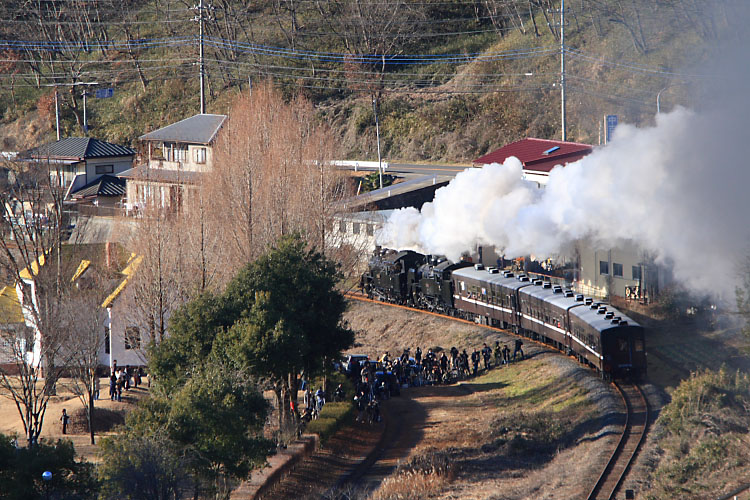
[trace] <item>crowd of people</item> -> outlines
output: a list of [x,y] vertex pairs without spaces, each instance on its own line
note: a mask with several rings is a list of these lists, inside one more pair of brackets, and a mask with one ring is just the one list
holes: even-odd
[[379,401],[389,398],[394,389],[398,391],[400,387],[412,387],[425,385],[448,384],[472,377],[493,367],[500,366],[525,357],[522,339],[516,339],[513,344],[513,350],[506,344],[496,341],[493,348],[485,342],[481,348],[475,348],[470,354],[466,349],[460,350],[454,346],[449,351],[428,349],[426,353],[419,346],[412,352],[411,348],[406,348],[400,356],[396,357],[386,352],[375,362],[369,361],[363,362],[360,370],[350,372],[355,386],[354,402],[357,409],[357,421],[375,423],[380,421]]
[[143,371],[141,367],[134,367],[126,366],[123,368],[118,366],[115,360],[109,379],[109,392],[111,401],[122,401],[122,396],[123,390],[129,391],[131,387],[136,388],[142,384]]

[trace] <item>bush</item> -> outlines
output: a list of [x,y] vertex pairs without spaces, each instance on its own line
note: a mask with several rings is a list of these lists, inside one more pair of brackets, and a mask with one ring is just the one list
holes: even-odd
[[353,406],[348,400],[343,402],[330,402],[325,404],[318,418],[310,422],[306,427],[305,432],[313,434],[317,434],[322,442],[329,438],[332,435],[345,423],[351,420],[353,413]]
[[121,434],[110,438],[103,439],[100,444],[100,454],[102,461],[99,472],[102,483],[102,488],[105,498],[125,498],[129,499],[148,498],[156,500],[180,500],[195,486],[190,474],[184,474],[189,465],[187,455],[181,451],[179,446],[162,435],[148,436],[149,437]]
[[[82,460],[77,460],[72,442],[60,440],[54,443],[43,441],[31,448],[17,448],[9,436],[0,434],[0,498],[10,500],[23,500],[41,498],[45,495],[56,498],[74,499],[86,499],[95,498],[99,487],[91,464]],[[46,470],[52,473],[52,479],[47,483],[42,479],[42,475]]]

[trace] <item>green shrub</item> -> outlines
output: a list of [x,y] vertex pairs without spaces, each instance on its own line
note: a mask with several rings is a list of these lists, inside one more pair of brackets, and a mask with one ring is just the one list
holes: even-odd
[[326,403],[320,413],[319,417],[308,424],[305,430],[306,433],[317,434],[322,442],[326,440],[338,430],[342,425],[351,420],[353,413],[353,406],[348,400],[343,402],[332,402]]

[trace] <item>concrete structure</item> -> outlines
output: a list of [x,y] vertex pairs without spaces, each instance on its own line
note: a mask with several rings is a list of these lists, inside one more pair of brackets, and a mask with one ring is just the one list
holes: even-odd
[[126,181],[126,207],[128,211],[138,213],[147,206],[151,206],[174,211],[178,211],[194,185],[198,183],[202,173],[210,171],[213,166],[213,143],[226,119],[226,115],[198,114],[144,135],[138,139],[148,144],[148,162],[120,174]]

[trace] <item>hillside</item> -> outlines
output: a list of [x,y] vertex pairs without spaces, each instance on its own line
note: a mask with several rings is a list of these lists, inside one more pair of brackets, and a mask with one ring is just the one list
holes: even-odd
[[[204,10],[207,112],[227,113],[237,92],[247,90],[248,82],[271,78],[290,96],[301,93],[316,103],[321,115],[340,134],[347,156],[375,158],[376,150],[372,96],[378,96],[382,147],[386,159],[465,161],[526,135],[547,138],[560,137],[560,94],[559,3],[551,0],[486,0],[473,2],[405,1],[350,2],[330,0],[314,2],[226,0]],[[54,84],[59,86],[62,135],[81,135],[84,89],[114,89],[113,98],[87,98],[87,119],[92,136],[133,146],[141,133],[199,112],[197,12],[178,1],[132,0],[122,3],[106,0],[75,9],[62,2],[45,2],[30,10],[16,0],[3,3],[2,70],[0,137],[2,150],[21,150],[40,141],[54,139]],[[645,124],[652,122],[660,90],[663,112],[678,104],[691,106],[700,101],[700,90],[693,77],[718,49],[706,49],[741,26],[740,6],[716,0],[703,3],[701,12],[692,0],[582,0],[566,4],[565,38],[568,140],[597,143],[604,114],[617,114],[622,122]]]

